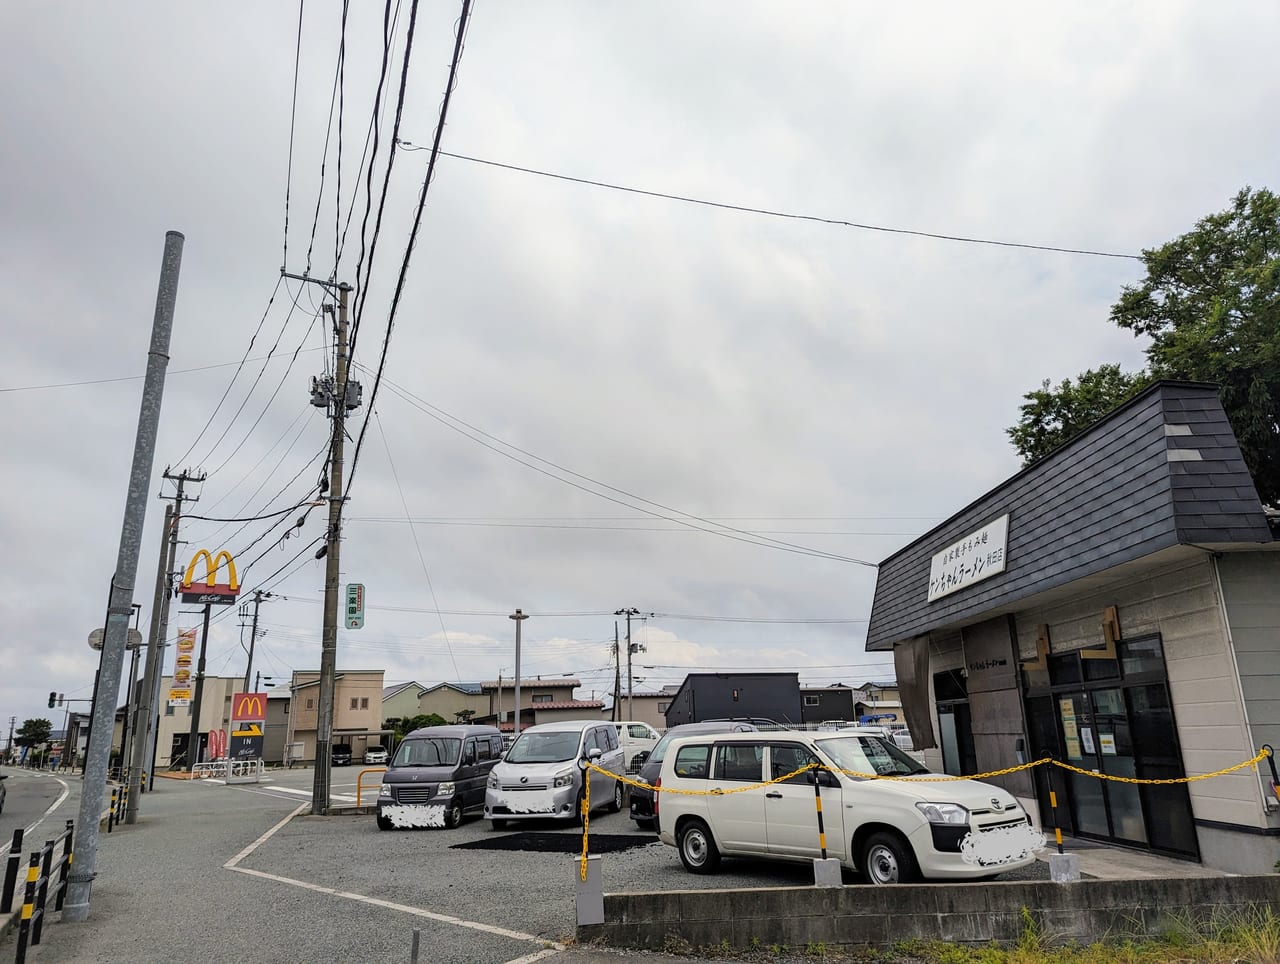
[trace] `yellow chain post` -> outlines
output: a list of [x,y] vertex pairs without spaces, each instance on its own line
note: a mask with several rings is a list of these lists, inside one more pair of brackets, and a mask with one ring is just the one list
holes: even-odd
[[[588,839],[590,804],[590,769],[583,769],[584,791],[581,814],[583,829],[583,840],[581,862],[581,879],[584,883],[587,878],[588,856]],[[588,768],[599,769],[604,772],[601,768],[595,767],[588,763]]]

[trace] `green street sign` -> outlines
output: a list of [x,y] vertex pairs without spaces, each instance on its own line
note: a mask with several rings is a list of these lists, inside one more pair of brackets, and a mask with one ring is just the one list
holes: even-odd
[[363,584],[352,584],[346,585],[346,629],[358,629],[363,627],[364,623],[365,597],[365,588]]

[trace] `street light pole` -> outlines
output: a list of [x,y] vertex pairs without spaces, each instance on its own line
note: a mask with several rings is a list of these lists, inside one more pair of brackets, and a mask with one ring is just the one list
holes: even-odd
[[520,695],[521,681],[520,658],[521,636],[521,622],[529,617],[518,608],[508,617],[516,622],[515,643],[515,662],[514,701],[515,705],[513,734],[518,737],[520,732],[520,724],[521,704]]

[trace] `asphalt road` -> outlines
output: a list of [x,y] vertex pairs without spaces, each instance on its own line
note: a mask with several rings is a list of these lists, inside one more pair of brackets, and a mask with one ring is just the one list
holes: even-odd
[[[6,797],[3,812],[0,812],[0,855],[6,855],[12,842],[14,830],[21,827],[25,831],[24,850],[28,843],[40,844],[48,837],[54,836],[62,830],[66,818],[75,816],[68,804],[72,781],[78,784],[79,777],[60,776],[14,767],[5,767],[0,770],[10,777],[5,781]],[[46,816],[46,812],[62,798],[56,813]]]
[[[29,960],[74,961],[409,961],[414,929],[419,930],[419,959],[437,964],[549,960],[555,964],[615,959],[619,956],[570,946],[576,925],[575,899],[582,831],[551,822],[531,821],[497,832],[483,819],[470,818],[457,830],[378,831],[373,815],[313,817],[306,812],[312,772],[297,770],[272,773],[260,784],[234,787],[162,780],[141,799],[139,824],[102,835],[89,920],[81,924],[52,923]],[[699,877],[685,872],[673,848],[662,845],[650,831],[638,831],[627,815],[598,812],[590,820],[591,853],[601,853],[605,891],[618,891],[811,885],[810,866],[726,859],[720,874]],[[332,771],[335,803],[354,795],[355,768]],[[0,958],[11,952],[12,938],[0,945]],[[659,955],[635,955],[653,962]]]

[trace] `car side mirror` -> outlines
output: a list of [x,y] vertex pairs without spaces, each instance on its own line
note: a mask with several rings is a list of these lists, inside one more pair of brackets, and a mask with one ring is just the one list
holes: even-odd
[[638,768],[644,765],[647,761],[650,755],[649,751],[642,751],[636,755],[634,759],[634,766]]
[[810,785],[817,784],[823,787],[839,787],[838,781],[833,773],[823,770],[809,770],[805,772],[805,780]]
[[602,751],[597,747],[593,747],[587,750],[586,757],[587,760],[598,760],[603,756]]

